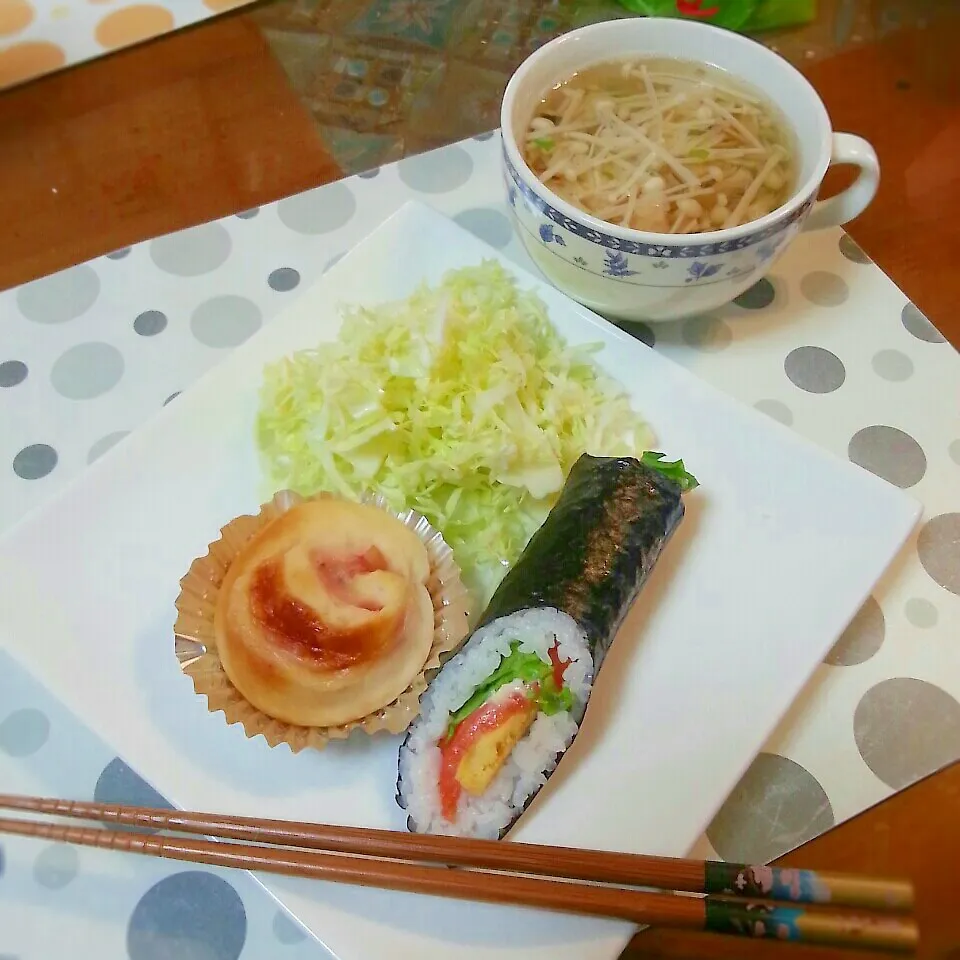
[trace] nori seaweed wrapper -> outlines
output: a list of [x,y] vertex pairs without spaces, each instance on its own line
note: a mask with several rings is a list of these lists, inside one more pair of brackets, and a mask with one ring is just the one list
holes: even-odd
[[684,517],[680,486],[657,469],[632,458],[599,458],[584,454],[575,462],[559,498],[541,527],[535,532],[516,564],[505,576],[483,614],[477,628],[519,611],[540,607],[553,607],[572,617],[587,635],[596,672],[663,548]]

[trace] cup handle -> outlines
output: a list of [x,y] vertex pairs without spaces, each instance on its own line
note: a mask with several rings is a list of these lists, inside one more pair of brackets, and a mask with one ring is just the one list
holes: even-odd
[[860,172],[855,182],[841,193],[828,199],[816,202],[803,227],[804,231],[815,230],[843,225],[860,215],[872,201],[878,189],[880,176],[880,166],[875,150],[869,142],[858,136],[846,133],[833,133],[830,166],[838,164],[851,164],[860,168]]

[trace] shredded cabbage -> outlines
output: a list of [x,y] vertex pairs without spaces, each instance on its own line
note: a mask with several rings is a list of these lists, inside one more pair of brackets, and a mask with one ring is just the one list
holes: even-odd
[[267,478],[273,489],[290,488],[306,495],[323,490],[353,497],[368,489],[381,493],[397,511],[413,507],[439,529],[453,550],[467,584],[484,603],[553,505],[572,466],[581,454],[642,456],[652,438],[648,427],[632,409],[623,387],[598,371],[590,357],[599,347],[569,347],[550,324],[544,303],[533,293],[519,289],[513,277],[494,260],[449,272],[437,287],[422,286],[407,300],[372,308],[346,307],[339,338],[266,366],[255,435]]

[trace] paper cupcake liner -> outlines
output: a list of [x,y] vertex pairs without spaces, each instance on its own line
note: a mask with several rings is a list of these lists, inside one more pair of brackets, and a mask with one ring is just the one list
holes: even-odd
[[214,618],[219,590],[229,567],[250,539],[268,524],[303,501],[335,497],[325,492],[309,498],[287,490],[278,493],[254,515],[241,515],[224,526],[204,557],[196,558],[180,582],[181,590],[176,602],[178,614],[174,629],[176,655],[185,674],[191,678],[196,694],[206,697],[210,712],[222,712],[229,724],[240,723],[250,739],[261,734],[272,748],[285,742],[294,753],[308,747],[322,749],[332,740],[346,739],[357,728],[371,735],[383,731],[396,735],[406,730],[418,714],[420,699],[429,681],[466,638],[470,616],[470,600],[451,550],[439,532],[421,515],[411,510],[400,513],[393,511],[382,496],[367,493],[359,500],[389,513],[418,535],[426,548],[430,564],[430,578],[427,585],[434,607],[434,638],[423,667],[411,684],[397,699],[374,713],[342,725],[325,727],[303,727],[276,720],[253,706],[231,683],[221,663],[216,646]]

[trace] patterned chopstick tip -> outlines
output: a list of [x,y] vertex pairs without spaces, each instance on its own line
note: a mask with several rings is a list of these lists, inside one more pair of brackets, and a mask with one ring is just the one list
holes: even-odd
[[704,929],[710,932],[760,938],[856,947],[902,953],[912,952],[917,947],[918,937],[916,927],[912,921],[901,919],[834,914],[827,912],[810,912],[802,908],[753,903],[741,904],[731,901],[712,901],[708,898],[705,904]]
[[706,861],[704,893],[729,895],[748,898],[765,898],[800,903],[829,903],[832,899],[830,886],[814,871],[711,861]]

